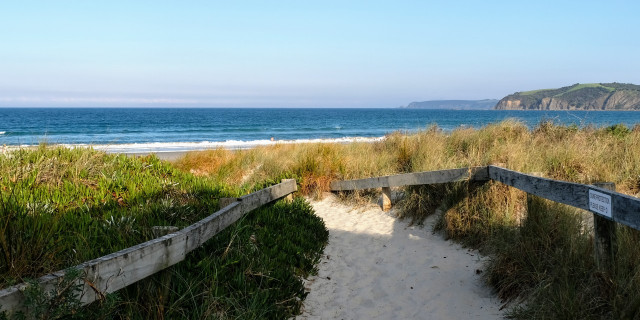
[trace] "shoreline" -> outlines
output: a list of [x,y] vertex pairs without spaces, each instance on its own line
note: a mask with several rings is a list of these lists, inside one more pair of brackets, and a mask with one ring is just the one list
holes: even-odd
[[[266,146],[304,144],[325,143],[330,144],[334,143],[345,144],[357,142],[371,143],[385,140],[384,136],[380,137],[352,137],[330,138],[303,139],[287,140],[256,140],[246,141],[240,140],[189,142],[162,142],[140,143],[116,144],[50,144],[50,146],[57,147],[59,146],[67,148],[91,148],[113,154],[137,155],[142,156],[150,154],[155,154],[162,157],[174,158],[176,154],[185,154],[189,152],[211,150],[223,148],[229,150],[243,150]],[[20,149],[28,149],[37,148],[39,145],[2,145],[2,154]]]
[[[193,151],[168,151],[164,152],[141,152],[123,153],[119,153],[125,155],[129,157],[142,157],[154,154],[158,159],[168,161],[170,162],[175,161],[183,157],[188,153]],[[205,151],[203,150],[196,150],[199,151]]]

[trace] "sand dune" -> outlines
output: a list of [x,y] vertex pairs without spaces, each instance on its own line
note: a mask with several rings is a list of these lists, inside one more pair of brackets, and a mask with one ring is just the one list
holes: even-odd
[[318,275],[308,280],[306,284],[310,293],[305,301],[305,312],[297,319],[500,319],[499,302],[482,282],[481,276],[477,274],[482,267],[482,258],[477,252],[466,249],[431,232],[432,217],[425,222],[425,227],[407,226],[407,222],[397,220],[389,213],[382,212],[379,207],[355,208],[337,202],[334,196],[329,196],[321,201],[310,200],[318,215],[323,218],[330,232],[330,239],[319,267]]

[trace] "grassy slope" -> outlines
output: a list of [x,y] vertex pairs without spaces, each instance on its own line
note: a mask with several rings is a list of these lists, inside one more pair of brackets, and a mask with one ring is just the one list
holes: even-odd
[[[271,184],[276,176],[242,187],[227,187],[213,180],[180,171],[154,157],[130,158],[86,150],[41,147],[37,150],[20,150],[0,159],[0,230],[0,287],[20,282],[134,245],[152,238],[151,226],[166,225],[184,227],[216,211],[219,197],[239,195],[249,190]],[[254,318],[254,314],[269,318],[285,318],[299,311],[300,300],[304,298],[300,276],[313,272],[313,266],[327,239],[323,223],[313,215],[309,207],[299,200],[293,205],[279,204],[252,214],[234,229],[218,236],[183,262],[161,275],[155,276],[121,292],[101,305],[94,306],[76,315],[81,318],[107,317],[140,318],[156,318],[171,317],[181,311],[194,317]],[[40,293],[36,293],[30,309],[32,317],[54,318],[52,310],[72,311],[75,307],[59,305],[56,301],[47,309]],[[160,300],[158,292],[167,292]]]
[[546,91],[557,90],[555,89],[539,89],[537,90],[533,90],[521,92],[518,94],[523,95],[532,95]]
[[523,92],[519,92],[519,95],[527,96],[536,95],[543,95],[549,92],[558,92],[552,95],[555,96],[562,96],[563,94],[579,90],[586,88],[601,88],[611,92],[616,90],[616,88],[609,86],[605,84],[597,83],[591,83],[587,84],[576,84],[571,86],[559,88],[549,89],[543,89],[527,91]]
[[623,90],[627,93],[629,97],[634,97],[640,89],[640,86],[631,84],[609,83],[591,83],[589,84],[575,84],[571,86],[554,89],[549,89],[535,90],[523,92],[519,92],[505,97],[507,99],[516,100],[520,101],[525,108],[533,109],[537,109],[543,99],[552,98],[563,100],[574,107],[581,108],[599,99],[604,99],[616,90]]
[[606,90],[610,92],[614,91],[617,89],[611,87],[605,86],[599,83],[592,83],[588,84],[578,84],[570,87],[570,89],[563,93],[556,96],[560,96],[563,94],[568,93],[586,88],[601,88]]

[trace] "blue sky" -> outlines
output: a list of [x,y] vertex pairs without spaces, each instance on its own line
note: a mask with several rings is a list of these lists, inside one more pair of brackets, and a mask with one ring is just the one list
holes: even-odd
[[0,106],[20,105],[119,106],[125,105],[239,107],[395,107],[422,100],[500,98],[513,92],[591,82],[620,82],[640,84],[640,18],[640,3],[634,1],[410,1],[155,1],[9,1],[0,5]]

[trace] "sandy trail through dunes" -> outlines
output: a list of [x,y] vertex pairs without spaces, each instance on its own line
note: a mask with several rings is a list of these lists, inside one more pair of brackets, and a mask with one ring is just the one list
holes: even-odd
[[501,319],[500,303],[483,284],[481,277],[475,271],[482,268],[482,259],[477,252],[468,250],[431,232],[434,218],[427,219],[424,228],[416,226],[408,227],[407,222],[397,220],[377,207],[355,208],[339,203],[333,195],[321,201],[310,201],[319,216],[323,218],[330,232],[329,242],[319,266],[319,274],[305,283],[310,292],[305,302],[305,310],[299,319]]

